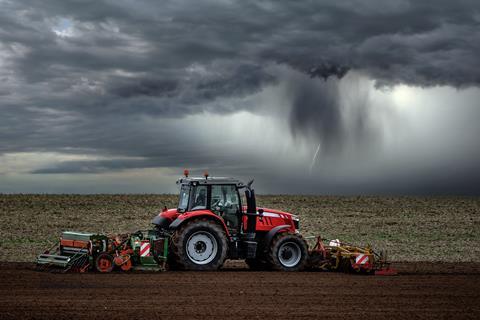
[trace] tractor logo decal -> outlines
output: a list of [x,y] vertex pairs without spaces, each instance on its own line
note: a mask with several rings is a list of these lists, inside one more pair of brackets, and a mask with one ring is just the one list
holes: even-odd
[[142,242],[140,250],[140,256],[142,257],[149,256],[150,254],[150,242],[146,241],[147,242]]

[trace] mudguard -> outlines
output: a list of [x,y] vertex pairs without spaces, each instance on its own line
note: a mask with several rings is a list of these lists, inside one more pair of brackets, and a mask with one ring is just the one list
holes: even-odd
[[152,223],[153,224],[157,226],[157,228],[164,229],[165,229],[169,226],[170,222],[168,219],[162,216],[158,215],[153,218]]
[[270,246],[272,240],[274,236],[278,233],[283,230],[288,231],[292,228],[291,225],[281,225],[273,228],[269,231],[268,232],[264,239],[264,249],[267,250]]
[[176,219],[169,225],[169,229],[176,229],[186,220],[188,219],[182,219],[178,218]]
[[169,226],[169,229],[174,230],[178,228],[186,222],[194,218],[198,218],[205,217],[205,218],[213,220],[220,224],[223,228],[227,236],[230,236],[228,229],[224,221],[218,216],[211,212],[207,210],[198,210],[200,211],[195,211],[186,213],[181,215],[174,220]]

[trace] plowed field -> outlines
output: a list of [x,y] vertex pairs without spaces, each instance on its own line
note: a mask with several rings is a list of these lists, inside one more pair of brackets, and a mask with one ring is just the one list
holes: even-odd
[[43,319],[205,319],[406,319],[480,319],[480,263],[451,264],[419,263],[396,264],[401,275],[388,277],[316,272],[284,273],[278,272],[252,272],[236,263],[218,272],[190,272],[86,274],[62,274],[34,271],[32,264],[2,263],[0,267],[0,318]]

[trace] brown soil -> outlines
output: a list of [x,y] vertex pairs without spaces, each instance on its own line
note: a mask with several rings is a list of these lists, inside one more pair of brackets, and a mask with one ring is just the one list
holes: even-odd
[[190,272],[86,274],[63,274],[34,271],[32,264],[0,263],[0,319],[20,318],[27,319],[167,319],[175,318],[256,319],[295,319],[299,318],[318,319],[350,318],[355,319],[416,319],[420,318],[461,319],[480,319],[480,263],[451,264],[419,263],[397,263],[396,266],[400,272],[399,276],[381,277],[319,272],[286,273],[276,272],[250,272],[237,263],[228,264],[224,270],[217,272]]

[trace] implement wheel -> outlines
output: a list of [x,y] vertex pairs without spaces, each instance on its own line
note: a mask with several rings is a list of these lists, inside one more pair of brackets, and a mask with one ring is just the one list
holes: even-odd
[[174,265],[180,269],[191,270],[201,270],[208,271],[217,270],[224,263],[227,253],[227,242],[226,235],[222,227],[212,221],[204,219],[205,220],[193,220],[188,222],[176,232],[172,239],[172,255],[175,261]]
[[132,266],[132,263],[130,257],[128,260],[123,263],[120,267],[122,271],[127,271],[131,270]]
[[114,266],[114,257],[107,253],[100,253],[95,260],[95,269],[100,272],[105,273],[110,272],[113,270]]
[[269,262],[273,269],[280,271],[300,271],[304,269],[307,263],[308,257],[308,250],[305,241],[299,236],[295,234],[285,233],[281,233],[276,236],[272,242],[270,248],[268,255]]

